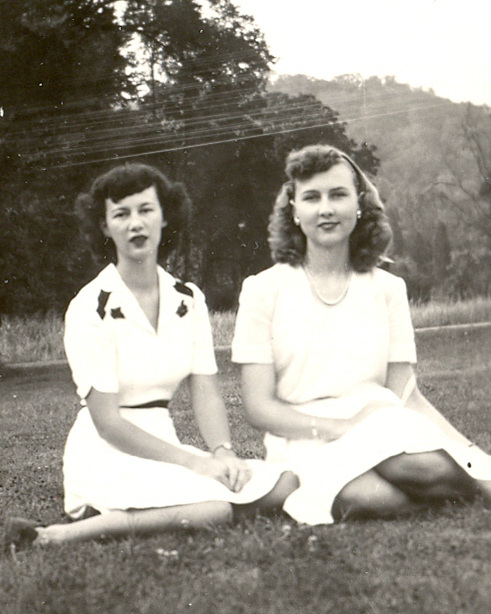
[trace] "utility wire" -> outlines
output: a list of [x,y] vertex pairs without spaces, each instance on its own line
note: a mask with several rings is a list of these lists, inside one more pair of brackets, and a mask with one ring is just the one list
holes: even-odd
[[[181,128],[164,134],[158,132],[154,135],[147,135],[158,128],[162,130],[162,124],[146,129],[143,135],[141,128],[136,127],[135,135],[127,130],[119,132],[111,139],[104,135],[99,135],[79,145],[69,144],[69,148],[43,148],[40,154],[45,156],[68,155],[73,156],[78,153],[85,155],[99,151],[126,148],[129,144],[136,147],[147,144],[160,143],[164,147],[167,143],[179,140],[189,141],[193,139],[201,139],[205,145],[210,141],[214,141],[217,134],[222,133],[236,133],[246,130],[264,130],[264,123],[273,123],[276,132],[281,124],[287,122],[294,125],[303,124],[308,128],[310,122],[316,125],[320,120],[325,122],[326,109],[313,109],[311,113],[304,113],[293,117],[292,112],[309,110],[309,106],[304,106],[289,107],[282,115],[275,109],[242,115],[235,115],[233,123],[215,126],[205,118],[201,126],[198,119],[196,124],[183,122]],[[374,119],[407,112],[406,109],[392,111],[339,119],[336,114],[331,114],[330,123],[340,125],[370,119]],[[415,112],[439,107],[445,103],[440,103],[414,108]],[[104,141],[102,148],[97,146],[100,141]]]
[[[331,109],[314,100],[300,101],[291,98],[271,106],[264,106],[257,110],[244,108],[240,113],[224,110],[232,107],[234,102],[240,101],[240,96],[233,100],[213,105],[205,105],[201,108],[183,107],[181,117],[170,117],[168,124],[180,126],[182,130],[195,125],[203,124],[203,134],[207,135],[208,125],[221,120],[227,122],[230,129],[235,127],[229,123],[239,118],[257,118],[267,120],[269,116],[274,117],[278,122],[291,120],[291,113],[299,112],[319,106],[318,113],[324,113]],[[166,126],[165,113],[168,108],[164,105],[158,110],[164,114],[164,118],[159,118],[155,121],[137,124],[135,120],[143,116],[137,113],[149,113],[145,110],[140,111],[125,111],[122,116],[120,111],[113,111],[111,115],[105,122],[105,128],[98,128],[91,124],[81,123],[76,127],[84,127],[83,131],[75,133],[69,131],[76,126],[58,126],[59,132],[63,132],[68,141],[79,139],[84,139],[87,145],[92,142],[110,137],[130,136],[134,131],[135,136],[151,130],[161,130]],[[20,144],[33,142],[32,127],[30,131],[15,135],[14,139]],[[359,108],[355,101],[345,107],[345,113],[349,113],[349,107]],[[204,114],[208,109],[221,110],[221,113]],[[414,112],[435,105],[426,105],[422,107],[413,108]],[[371,105],[372,116],[377,113],[377,107]],[[263,98],[257,100],[258,104],[267,104]],[[186,112],[193,112],[194,117],[186,117]],[[124,124],[124,120],[131,120],[130,126]],[[46,133],[39,135],[44,141]],[[412,110],[405,108],[402,112]],[[152,111],[158,111],[156,106]],[[198,110],[200,114],[196,116]]]
[[[134,153],[122,155],[116,155],[95,159],[51,165],[51,168],[64,168],[126,159],[192,149],[201,147],[255,139],[271,136],[296,132],[312,129],[325,127],[341,122],[333,121],[328,121],[304,126],[265,131],[260,134],[240,136],[185,145],[181,146],[160,148],[139,153]],[[364,116],[347,120],[341,123],[350,123],[392,115],[407,111],[395,111],[372,116]],[[448,103],[441,103],[415,109],[419,110],[443,106]]]

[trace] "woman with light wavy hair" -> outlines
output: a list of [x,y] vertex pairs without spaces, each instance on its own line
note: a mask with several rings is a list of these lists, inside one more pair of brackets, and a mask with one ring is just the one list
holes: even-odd
[[233,343],[233,361],[242,364],[243,400],[248,422],[265,433],[266,460],[295,471],[300,480],[300,487],[287,497],[283,508],[296,520],[312,525],[355,517],[391,517],[450,499],[470,499],[480,494],[488,504],[491,500],[491,457],[459,433],[422,395],[415,381],[416,348],[404,281],[378,267],[383,261],[392,234],[376,187],[348,155],[329,145],[312,145],[289,154],[286,164],[287,180],[277,198],[268,228],[274,266],[244,281]]

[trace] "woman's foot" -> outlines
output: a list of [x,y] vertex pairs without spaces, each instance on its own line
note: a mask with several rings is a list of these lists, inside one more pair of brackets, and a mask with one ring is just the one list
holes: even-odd
[[23,518],[17,517],[7,518],[4,526],[3,545],[4,552],[15,551],[31,546],[38,537],[38,533],[37,528],[39,524],[33,521]]

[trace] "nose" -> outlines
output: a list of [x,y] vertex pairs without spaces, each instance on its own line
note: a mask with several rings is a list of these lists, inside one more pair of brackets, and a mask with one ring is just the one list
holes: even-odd
[[142,227],[142,220],[140,215],[138,211],[134,212],[132,212],[129,219],[129,226],[131,230],[133,230],[138,229]]
[[319,214],[329,216],[333,214],[333,204],[331,200],[328,195],[324,194],[325,195],[322,195],[319,201]]

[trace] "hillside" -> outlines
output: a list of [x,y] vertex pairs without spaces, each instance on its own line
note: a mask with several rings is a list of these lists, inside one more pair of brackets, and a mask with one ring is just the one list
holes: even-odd
[[[406,266],[405,277],[417,278],[419,290],[423,296],[429,287],[435,283],[434,261],[439,233],[443,233],[451,251],[452,267],[445,265],[439,274],[440,284],[446,284],[448,293],[489,293],[491,281],[490,275],[477,279],[475,262],[488,262],[490,254],[491,228],[491,182],[488,177],[491,166],[491,126],[489,109],[468,104],[458,104],[437,96],[433,92],[414,88],[397,82],[393,77],[364,79],[356,75],[343,75],[328,82],[300,75],[280,77],[270,83],[269,90],[291,95],[310,94],[337,112],[346,126],[348,135],[357,142],[365,142],[376,147],[380,165],[375,181],[388,210],[396,237],[395,254]],[[439,254],[447,263],[451,255]]]
[[381,163],[377,183],[386,198],[390,197],[390,182],[400,182],[401,165],[408,171],[408,167],[418,163],[418,153],[424,151],[426,155],[432,158],[437,167],[441,167],[442,137],[452,127],[457,126],[462,116],[464,106],[436,96],[433,92],[412,88],[408,85],[399,83],[390,77],[383,79],[373,77],[363,80],[355,75],[346,75],[330,81],[319,80],[301,75],[281,76],[269,85],[270,91],[280,91],[292,95],[313,94],[326,105],[337,111],[347,126],[348,134],[357,141],[365,141],[376,146]]

